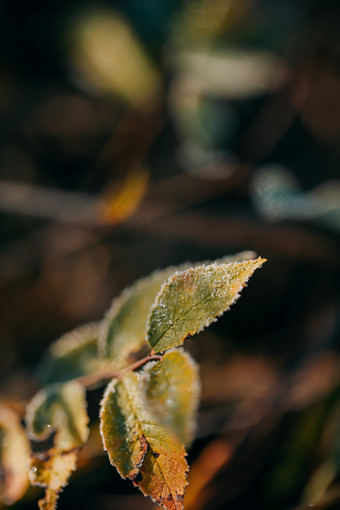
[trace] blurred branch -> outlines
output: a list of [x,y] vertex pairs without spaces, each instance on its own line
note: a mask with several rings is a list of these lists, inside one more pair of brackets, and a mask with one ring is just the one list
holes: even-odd
[[99,211],[98,200],[93,196],[83,193],[77,193],[59,190],[35,185],[2,181],[0,184],[0,208],[2,211],[58,221],[87,224],[92,225],[98,222]]
[[247,245],[251,246],[256,251],[265,252],[268,256],[272,253],[278,254],[279,256],[303,260],[310,260],[339,265],[339,248],[336,242],[331,240],[326,235],[309,232],[302,227],[278,225],[272,226],[251,220],[235,219],[228,217],[222,218],[218,216],[207,215],[200,212],[185,212],[180,214],[165,218],[160,218],[144,225],[145,232],[164,236],[165,231],[169,239],[184,240],[207,245],[224,248],[238,249]]
[[[136,194],[134,182],[129,184],[129,174],[126,179],[126,188],[114,188],[100,199],[86,195],[81,195],[81,208],[72,216],[72,194],[62,192],[55,194],[44,188],[35,189],[31,198],[27,199],[27,208],[39,210],[40,205],[35,206],[32,200],[35,193],[41,197],[41,202],[48,205],[48,196],[53,195],[53,203],[49,213],[61,214],[58,208],[63,209],[63,201],[66,196],[70,207],[63,215],[68,226],[56,220],[48,226],[37,229],[26,238],[15,242],[0,253],[0,275],[7,280],[13,278],[26,271],[40,259],[52,258],[56,260],[87,248],[110,236],[116,225],[131,217],[126,227],[133,232],[135,228],[139,231],[142,224],[143,230],[150,221],[218,196],[235,185],[243,175],[241,171],[240,175],[231,174],[219,180],[200,179],[185,175],[171,177],[151,184],[141,205],[134,216],[132,214],[136,209],[141,199],[141,193]],[[25,203],[20,200],[13,200],[12,209],[17,208],[17,212],[25,210]],[[142,186],[144,191],[145,181],[138,182],[138,174],[135,174],[137,180],[136,185]],[[136,198],[131,202],[131,207],[127,207],[133,192]],[[126,210],[126,214],[122,216],[122,210]],[[163,196],[168,196],[166,201]],[[8,203],[12,200],[7,198]]]

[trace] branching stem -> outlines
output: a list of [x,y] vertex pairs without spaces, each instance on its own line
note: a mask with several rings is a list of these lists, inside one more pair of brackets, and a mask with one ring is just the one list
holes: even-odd
[[103,382],[109,379],[115,378],[120,379],[128,372],[133,371],[137,369],[145,364],[150,361],[163,359],[161,355],[156,355],[151,353],[146,356],[128,366],[123,369],[116,371],[108,369],[101,369],[96,372],[78,378],[77,380],[80,384],[86,388],[88,388]]

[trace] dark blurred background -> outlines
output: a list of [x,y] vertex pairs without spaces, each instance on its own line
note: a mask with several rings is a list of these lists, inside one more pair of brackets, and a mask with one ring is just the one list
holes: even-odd
[[[18,408],[35,392],[34,372],[48,344],[77,325],[102,318],[113,297],[137,278],[159,268],[189,260],[207,260],[250,248],[269,260],[251,280],[239,303],[208,330],[186,344],[201,366],[202,396],[196,439],[189,455],[190,471],[186,510],[245,509],[340,509],[339,235],[340,231],[340,2],[335,0],[211,0],[31,1],[1,0],[0,5],[0,270],[1,401]],[[94,428],[76,473],[60,499],[59,509],[152,509],[154,505],[120,478],[104,456],[95,427],[100,391],[89,395]],[[30,489],[16,507],[26,509],[36,508],[37,489]]]

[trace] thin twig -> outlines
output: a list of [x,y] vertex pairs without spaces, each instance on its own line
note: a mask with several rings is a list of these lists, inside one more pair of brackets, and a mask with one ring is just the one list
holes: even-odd
[[137,369],[145,364],[150,361],[163,359],[161,355],[154,355],[150,353],[146,356],[128,366],[121,370],[117,371],[112,370],[104,369],[98,371],[78,378],[76,382],[80,383],[83,387],[87,388],[91,387],[97,384],[113,378],[121,379],[127,372],[133,371]]

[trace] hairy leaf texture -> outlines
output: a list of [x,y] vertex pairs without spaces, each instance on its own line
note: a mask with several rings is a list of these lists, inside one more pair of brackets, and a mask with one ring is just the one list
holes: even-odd
[[239,297],[241,291],[254,271],[264,263],[266,259],[256,258],[258,259],[239,262],[204,265],[195,267],[184,271],[178,272],[166,281],[156,299],[149,315],[147,336],[149,344],[152,348],[154,353],[159,353],[171,348],[182,344],[186,338],[202,330],[227,310]]
[[[165,281],[177,271],[182,271],[193,266],[202,265],[202,261],[194,264],[185,263],[176,267],[172,266],[153,273],[147,277],[141,279],[129,288],[125,289],[119,297],[114,299],[110,308],[107,313],[100,330],[99,341],[99,349],[102,357],[110,360],[112,368],[119,369],[129,364],[131,355],[141,350],[142,348],[147,346],[145,339],[145,328],[149,312],[155,300]],[[254,252],[246,251],[235,255],[223,257],[220,261],[222,263],[229,263],[235,261],[252,259],[256,256]]]

